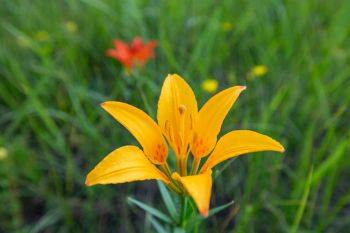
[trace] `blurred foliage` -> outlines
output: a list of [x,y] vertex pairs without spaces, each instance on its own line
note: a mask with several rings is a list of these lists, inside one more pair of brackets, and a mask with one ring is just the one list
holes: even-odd
[[[279,0],[167,1],[163,0],[137,1],[88,0],[56,1],[34,0],[30,1],[2,0],[0,10],[0,147],[5,149],[7,154],[0,162],[0,232],[153,232],[150,220],[140,209],[128,207],[126,199],[130,195],[164,210],[156,182],[102,186],[87,188],[84,184],[86,174],[95,164],[116,147],[136,142],[122,126],[117,123],[99,107],[99,103],[108,100],[125,101],[146,110],[136,86],[142,83],[142,90],[152,109],[156,112],[157,100],[162,82],[167,73],[178,73],[191,83],[201,103],[210,96],[200,88],[200,83],[209,78],[219,80],[219,90],[236,84],[248,86],[227,118],[222,133],[235,129],[252,129],[277,139],[286,147],[286,154],[266,153],[244,156],[217,170],[226,168],[215,181],[211,206],[215,207],[234,200],[240,207],[235,206],[209,219],[200,227],[199,232],[344,232],[350,227],[350,165],[349,158],[350,114],[349,110],[350,94],[350,1],[337,0],[333,1],[313,0],[305,1]],[[119,38],[129,41],[138,34],[146,40],[154,39],[158,40],[157,55],[136,78],[128,77],[117,62],[105,56],[105,51],[112,46],[112,38]],[[268,71],[265,75],[249,80],[249,74],[255,65],[265,65]]]

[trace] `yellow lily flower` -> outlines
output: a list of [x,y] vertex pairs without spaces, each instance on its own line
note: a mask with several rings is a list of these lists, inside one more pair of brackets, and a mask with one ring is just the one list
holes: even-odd
[[[112,184],[151,179],[161,180],[172,190],[182,195],[188,195],[192,197],[202,216],[208,215],[212,184],[211,168],[226,160],[244,154],[261,151],[272,151],[283,152],[284,148],[281,144],[269,137],[249,130],[238,130],[227,133],[217,141],[217,137],[221,128],[224,119],[232,106],[240,94],[247,87],[241,86],[235,86],[222,91],[215,95],[198,111],[196,98],[191,88],[180,76],[175,74],[166,76],[159,99],[157,116],[158,124],[140,109],[124,103],[110,101],[100,105],[129,131],[136,138],[143,150],[135,146],[125,146],[115,150],[105,157],[88,175],[86,179],[86,185],[105,184]],[[171,172],[167,164],[168,148],[166,141],[169,143],[176,157],[177,163],[177,172]],[[191,173],[187,174],[188,167],[187,162],[190,151],[193,157]],[[209,155],[210,155],[199,170],[201,159]]]

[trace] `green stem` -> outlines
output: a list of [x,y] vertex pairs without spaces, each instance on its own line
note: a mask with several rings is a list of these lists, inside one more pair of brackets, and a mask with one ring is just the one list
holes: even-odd
[[165,172],[166,176],[170,179],[170,183],[168,185],[169,188],[173,191],[180,195],[183,195],[185,193],[184,191],[179,184],[174,181],[171,175],[171,171],[166,161],[165,163],[161,165],[162,170]]
[[163,170],[170,179],[171,179],[171,172],[167,163],[166,161],[165,163],[161,165],[161,166]]
[[169,183],[168,187],[173,191],[177,193],[178,195],[182,195],[183,192],[177,187],[175,183],[171,182],[172,183]]
[[185,197],[181,197],[181,206],[180,221],[180,225],[181,227],[185,227],[186,214],[187,210],[187,198]]

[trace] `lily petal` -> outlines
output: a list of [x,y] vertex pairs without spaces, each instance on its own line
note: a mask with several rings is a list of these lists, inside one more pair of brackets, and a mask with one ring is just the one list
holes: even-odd
[[164,164],[167,158],[168,152],[168,148],[164,138],[158,125],[154,122],[152,118],[148,116],[145,112],[131,105],[120,102],[109,101],[101,104],[101,106],[129,131],[137,140],[143,148],[145,154],[150,160],[152,162],[156,164]]
[[177,172],[173,173],[172,178],[180,182],[191,196],[196,204],[199,211],[203,217],[207,217],[208,216],[210,201],[212,185],[212,175],[211,177],[212,171],[209,169],[202,174],[195,175],[191,176],[187,176],[181,177]]
[[247,88],[244,86],[235,86],[224,90],[215,95],[206,102],[199,112],[198,119],[195,130],[194,139],[191,146],[191,150],[194,157],[198,159],[206,156],[213,149],[215,145],[217,140],[217,136],[219,133],[224,119],[228,113],[234,103],[242,91]]
[[271,151],[284,152],[284,147],[280,143],[269,137],[259,133],[253,131],[247,130],[236,130],[228,133],[221,137],[212,153],[201,169],[201,172],[204,172],[208,169],[210,169],[223,161],[228,159],[234,157],[244,154],[261,151]]
[[109,48],[106,52],[106,55],[110,57],[114,58],[118,60],[128,69],[130,69],[132,66],[132,55],[129,48],[128,44],[120,40],[114,40],[113,43],[115,47],[116,48],[110,49]]
[[169,182],[168,178],[149,161],[144,154],[142,150],[135,146],[125,146],[115,150],[109,154],[99,163],[96,166],[88,175],[86,179],[86,185],[90,186],[98,184],[113,184],[152,179],[160,180],[166,183],[170,183]]
[[153,57],[154,57],[154,51],[153,51],[156,46],[156,42],[154,41],[150,41],[141,48],[139,50],[135,55],[135,58],[139,59],[142,64],[143,64],[149,59]]
[[164,82],[159,99],[157,116],[159,125],[161,128],[168,141],[171,145],[174,151],[177,156],[186,154],[187,147],[192,137],[192,133],[198,112],[196,98],[191,88],[179,75],[174,74],[172,75],[168,75]]

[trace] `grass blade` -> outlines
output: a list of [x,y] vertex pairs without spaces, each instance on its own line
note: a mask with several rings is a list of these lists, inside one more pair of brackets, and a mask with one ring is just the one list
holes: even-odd
[[175,205],[173,201],[169,192],[165,186],[161,181],[157,181],[159,189],[160,189],[161,195],[165,204],[166,207],[168,211],[172,218],[172,219],[176,220],[178,215]]
[[151,223],[152,227],[153,226],[157,233],[166,233],[168,232],[157,220],[152,217],[152,215],[148,215],[147,218]]
[[[227,203],[217,207],[213,208],[210,211],[209,209],[209,213],[207,217],[208,218],[218,213],[227,208],[235,203],[234,201],[231,201]],[[202,216],[198,214],[195,218],[194,221],[199,221],[203,219],[203,217]]]
[[152,207],[137,200],[131,197],[128,197],[127,199],[128,203],[130,203],[134,204],[145,211],[154,216],[165,222],[170,223],[172,222],[171,218],[162,212]]
[[307,202],[311,185],[312,184],[313,176],[313,167],[311,167],[305,186],[304,191],[302,198],[301,203],[299,206],[297,213],[295,217],[293,225],[291,230],[290,233],[296,233],[299,227]]
[[345,153],[344,153],[348,145],[347,139],[345,139],[337,148],[335,152],[330,156],[329,156],[327,160],[322,163],[315,171],[314,175],[312,179],[312,184],[315,184],[315,182],[319,181],[324,175],[338,163],[341,158]]

